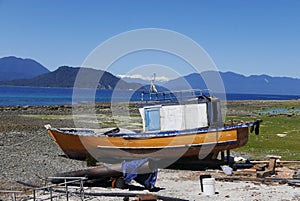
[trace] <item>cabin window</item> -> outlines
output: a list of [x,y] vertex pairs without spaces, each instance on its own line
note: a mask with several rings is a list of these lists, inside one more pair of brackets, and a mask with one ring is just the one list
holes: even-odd
[[160,125],[160,108],[145,108],[145,130],[148,131],[153,131],[160,130],[161,126]]

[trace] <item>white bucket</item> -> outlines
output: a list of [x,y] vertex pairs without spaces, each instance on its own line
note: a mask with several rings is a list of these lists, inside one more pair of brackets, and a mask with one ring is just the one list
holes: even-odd
[[205,195],[215,195],[215,179],[213,178],[205,178],[201,181],[203,182],[203,191]]

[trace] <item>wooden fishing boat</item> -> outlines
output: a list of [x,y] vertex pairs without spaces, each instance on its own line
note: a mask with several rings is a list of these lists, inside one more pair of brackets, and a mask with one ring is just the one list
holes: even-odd
[[[189,98],[185,100],[181,100],[173,93],[161,93],[149,94],[149,98],[153,101],[148,101],[139,109],[143,123],[143,128],[140,132],[119,128],[91,129],[69,128],[52,128],[48,124],[46,127],[50,135],[70,159],[85,160],[90,157],[102,162],[115,163],[125,160],[133,160],[137,159],[150,158],[161,161],[196,160],[207,158],[216,158],[220,151],[229,150],[243,146],[247,143],[248,139],[249,128],[259,124],[260,121],[234,125],[224,125],[221,110],[221,103],[219,99],[206,96],[202,94],[202,91],[192,91],[194,98]],[[169,94],[176,99],[176,103],[165,97]],[[142,100],[145,101],[146,93],[142,93]],[[163,97],[163,101],[158,100],[160,96]]]

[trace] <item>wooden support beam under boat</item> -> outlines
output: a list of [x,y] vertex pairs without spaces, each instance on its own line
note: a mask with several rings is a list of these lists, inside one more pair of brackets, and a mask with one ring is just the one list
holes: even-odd
[[[122,167],[122,163],[118,163],[120,164],[115,164],[103,165],[92,168],[84,169],[75,171],[59,173],[54,176],[56,177],[85,177],[89,180],[100,179],[114,177],[119,177],[123,176]],[[155,165],[151,163],[153,162],[148,161],[139,168],[138,173],[139,174],[143,174],[147,173],[152,172],[155,167]],[[50,179],[50,182],[55,183],[61,183],[64,181],[63,180],[53,178],[55,179]]]
[[225,163],[225,155],[224,151],[221,151],[221,160],[224,165]]
[[226,162],[227,165],[230,165],[230,150],[228,150],[230,149],[226,150],[227,159]]

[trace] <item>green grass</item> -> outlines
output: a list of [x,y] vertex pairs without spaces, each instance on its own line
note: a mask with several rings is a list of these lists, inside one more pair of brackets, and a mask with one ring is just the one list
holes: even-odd
[[21,115],[21,116],[33,118],[40,119],[51,119],[49,120],[54,119],[71,119],[74,117],[71,115]]
[[[256,135],[253,133],[249,135],[249,140],[247,144],[243,147],[233,150],[239,152],[246,153],[251,156],[251,159],[266,159],[266,155],[277,155],[282,156],[282,160],[300,160],[300,116],[290,117],[286,115],[277,115],[275,116],[261,115],[254,117],[249,117],[227,116],[226,120],[227,119],[231,119],[242,120],[246,121],[251,120],[258,118],[263,119],[263,121],[260,127],[260,134]],[[275,134],[281,134],[283,133],[288,134],[284,137],[280,137]]]

